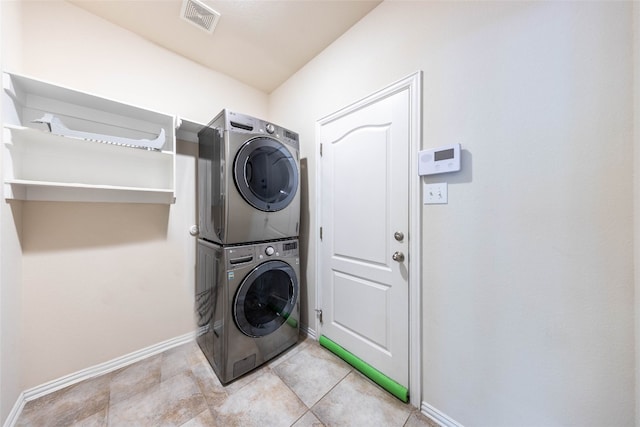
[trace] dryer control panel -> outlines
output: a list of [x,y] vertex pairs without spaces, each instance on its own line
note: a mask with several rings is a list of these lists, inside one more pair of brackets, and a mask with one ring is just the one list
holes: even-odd
[[[278,138],[282,142],[293,146],[299,150],[299,135],[295,132],[289,130],[278,125],[247,115],[225,110],[220,113],[225,117],[226,130],[232,130],[235,132],[245,132],[253,134],[264,134]],[[216,120],[215,118],[212,122]]]

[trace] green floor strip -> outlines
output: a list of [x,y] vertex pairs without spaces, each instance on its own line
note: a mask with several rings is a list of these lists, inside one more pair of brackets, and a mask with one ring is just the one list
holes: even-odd
[[376,369],[323,335],[319,339],[320,344],[344,360],[373,381],[405,403],[408,402],[408,389],[382,373]]

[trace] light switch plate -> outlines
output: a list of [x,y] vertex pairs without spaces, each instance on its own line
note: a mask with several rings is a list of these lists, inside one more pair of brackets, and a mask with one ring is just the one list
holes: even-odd
[[423,189],[423,204],[448,204],[448,187],[446,182],[444,183],[438,183],[424,184]]

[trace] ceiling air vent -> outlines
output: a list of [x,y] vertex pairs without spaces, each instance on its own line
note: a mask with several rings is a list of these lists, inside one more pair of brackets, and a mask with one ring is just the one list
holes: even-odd
[[196,0],[184,0],[183,3],[181,13],[181,17],[187,21],[195,25],[201,29],[209,33],[213,32],[220,18],[220,14],[200,1]]

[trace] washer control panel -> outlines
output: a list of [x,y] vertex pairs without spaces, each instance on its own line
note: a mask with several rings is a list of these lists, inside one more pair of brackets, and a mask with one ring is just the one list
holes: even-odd
[[275,126],[273,124],[269,123],[267,123],[265,127],[267,133],[272,134],[275,132]]
[[230,246],[224,249],[227,260],[227,269],[232,270],[240,268],[245,268],[247,264],[252,264],[270,259],[279,258],[296,258],[296,265],[299,261],[298,239],[292,240],[274,241],[245,245]]
[[274,241],[256,245],[258,255],[258,259],[273,258],[280,258],[298,256],[298,240],[289,240],[287,241]]

